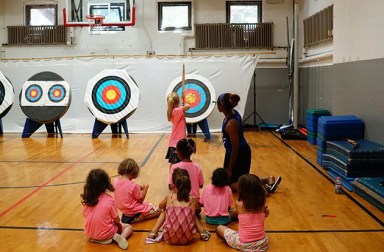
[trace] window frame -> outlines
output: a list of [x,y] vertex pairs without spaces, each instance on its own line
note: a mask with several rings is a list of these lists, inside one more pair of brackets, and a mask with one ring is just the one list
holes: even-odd
[[[192,29],[192,2],[190,1],[181,1],[179,2],[158,2],[158,31],[191,31]],[[184,6],[188,7],[188,26],[180,27],[176,27],[172,26],[161,28],[162,26],[163,12],[163,7],[171,7],[173,6]]]
[[54,25],[58,25],[58,4],[26,4],[25,7],[25,22],[26,26],[29,26],[31,22],[31,10],[34,9],[40,9],[53,8],[55,11]]
[[262,1],[260,0],[256,1],[226,1],[226,23],[230,24],[231,23],[230,20],[231,15],[230,8],[232,6],[246,5],[251,6],[258,6],[258,22],[256,23],[262,23]]

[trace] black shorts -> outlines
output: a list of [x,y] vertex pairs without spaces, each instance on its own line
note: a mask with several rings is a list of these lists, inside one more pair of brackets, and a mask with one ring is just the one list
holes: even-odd
[[121,222],[124,223],[130,224],[132,222],[141,216],[141,213],[138,213],[133,216],[131,217],[129,216],[124,215],[126,214],[122,214]]
[[[240,148],[238,157],[232,172],[231,184],[237,182],[240,177],[241,176],[245,174],[249,174],[251,165],[251,150],[248,144]],[[228,169],[231,153],[227,152],[225,154],[224,165],[224,169]]]
[[169,160],[167,161],[172,164],[175,164],[180,162],[181,161],[177,156],[176,152],[176,148],[172,147],[169,147],[165,158]]

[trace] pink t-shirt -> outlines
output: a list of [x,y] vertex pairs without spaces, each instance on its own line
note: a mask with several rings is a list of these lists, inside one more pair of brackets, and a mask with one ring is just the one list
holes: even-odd
[[176,147],[178,141],[184,138],[186,138],[186,125],[185,114],[183,108],[184,107],[173,108],[171,116],[172,130],[169,140],[169,147]]
[[256,241],[264,238],[266,234],[265,233],[264,227],[265,213],[261,212],[263,213],[248,213],[240,214],[238,215],[239,223],[239,236],[240,242],[245,243]]
[[200,196],[200,191],[199,193],[200,186],[203,186],[204,182],[203,174],[200,166],[194,162],[186,162],[182,161],[173,165],[172,165],[168,178],[168,184],[173,184],[172,179],[172,175],[174,171],[176,168],[180,168],[186,170],[187,170],[188,173],[191,181],[191,190],[190,195],[195,198],[199,198]]
[[100,240],[111,239],[114,235],[117,232],[118,228],[116,224],[114,224],[114,218],[118,217],[118,213],[115,200],[112,196],[106,193],[103,193],[99,196],[97,205],[93,206],[83,205],[83,216],[85,221],[84,228],[85,234],[90,238]]
[[140,203],[139,201],[142,197],[140,186],[133,181],[126,178],[119,177],[114,180],[114,189],[115,187],[114,195],[117,205],[118,209],[127,216],[132,216],[138,213],[140,213],[145,216],[150,212],[152,208],[152,204],[145,202]]
[[206,215],[210,217],[224,216],[228,216],[229,214],[228,208],[234,205],[233,197],[232,192],[229,186],[219,187],[215,186],[211,184],[204,187],[204,188],[199,202],[204,206],[204,210]]

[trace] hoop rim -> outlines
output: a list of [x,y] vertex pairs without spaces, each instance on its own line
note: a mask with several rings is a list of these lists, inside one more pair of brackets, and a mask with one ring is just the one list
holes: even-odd
[[105,16],[101,15],[93,15],[89,14],[91,15],[86,15],[86,19],[91,20],[95,20],[96,22],[96,20],[100,21],[105,19]]

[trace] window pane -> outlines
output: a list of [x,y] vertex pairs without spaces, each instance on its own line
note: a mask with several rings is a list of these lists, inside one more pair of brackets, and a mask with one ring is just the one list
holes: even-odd
[[188,10],[188,6],[169,6],[167,7],[163,7],[162,16],[162,22],[161,29],[165,29],[167,27],[173,27],[177,28],[188,27],[189,25]]
[[233,5],[231,6],[230,7],[230,23],[257,23],[259,22],[259,18],[258,13],[259,13],[257,5]]
[[53,8],[32,8],[30,12],[30,25],[37,25],[35,26],[44,25],[55,25],[55,9]]

